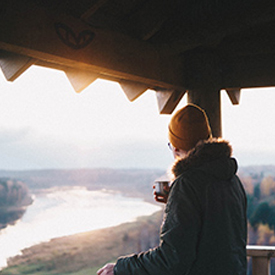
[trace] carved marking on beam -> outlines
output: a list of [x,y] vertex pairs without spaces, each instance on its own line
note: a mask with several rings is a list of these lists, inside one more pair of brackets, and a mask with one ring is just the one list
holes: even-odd
[[71,48],[76,50],[84,48],[89,45],[94,38],[95,37],[95,33],[88,29],[84,30],[77,34],[67,25],[59,22],[54,24],[58,37],[60,38],[63,43]]
[[240,101],[240,95],[241,89],[239,88],[229,88],[227,89],[226,90],[226,91],[233,105],[238,105]]
[[120,81],[119,83],[120,85],[127,97],[130,101],[134,101],[136,99],[148,89],[148,85],[143,84],[135,82],[129,81]]
[[186,91],[182,92],[177,91],[173,90],[165,91],[156,91],[157,100],[160,114],[171,114],[178,104],[184,95]]
[[8,81],[13,81],[17,78],[32,65],[35,63],[35,59],[25,56],[4,51],[0,51],[0,66],[2,70],[4,75]]
[[82,71],[71,69],[66,69],[65,72],[68,78],[74,89],[77,93],[80,93],[82,91],[98,78],[99,75],[98,74],[94,74],[86,71]]

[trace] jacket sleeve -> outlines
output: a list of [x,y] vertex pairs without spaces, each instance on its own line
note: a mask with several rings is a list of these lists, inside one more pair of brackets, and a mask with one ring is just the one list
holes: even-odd
[[196,258],[196,251],[201,225],[200,209],[199,202],[192,187],[192,185],[180,178],[173,183],[169,196],[165,211],[164,220],[161,231],[159,246],[146,252],[126,257],[119,258],[115,266],[114,271],[115,275],[157,275],[180,274],[187,274]]

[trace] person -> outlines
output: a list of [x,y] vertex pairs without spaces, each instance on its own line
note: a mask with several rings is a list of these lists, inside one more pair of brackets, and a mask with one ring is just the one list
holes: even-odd
[[[246,209],[246,197],[244,189],[237,175],[237,162],[232,156],[232,148],[228,142],[220,138],[213,138],[206,114],[201,108],[192,104],[188,104],[174,114],[169,124],[169,137],[170,145],[175,161],[171,170],[174,178],[170,188],[164,213],[163,223],[161,227],[160,241],[157,247],[141,253],[119,258],[116,263],[111,263],[106,265],[98,271],[97,275],[214,275],[246,275],[246,246],[247,232]],[[157,200],[166,202],[166,198],[156,197]]]

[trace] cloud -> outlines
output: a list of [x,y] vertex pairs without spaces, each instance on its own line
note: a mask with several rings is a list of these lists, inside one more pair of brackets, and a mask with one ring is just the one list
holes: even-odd
[[5,146],[10,144],[19,143],[27,139],[29,135],[30,131],[30,128],[24,128],[16,129],[1,127],[0,130],[0,146]]

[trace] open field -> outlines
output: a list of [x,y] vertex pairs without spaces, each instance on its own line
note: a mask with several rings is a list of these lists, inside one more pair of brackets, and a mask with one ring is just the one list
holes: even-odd
[[9,260],[9,267],[1,271],[0,274],[5,275],[21,275],[25,274],[46,275],[80,275],[95,274],[98,269],[106,263],[115,261],[120,256],[135,253],[154,247],[158,244],[159,230],[162,218],[162,210],[150,216],[139,218],[136,222],[123,224],[115,227],[98,230],[60,238],[53,239],[49,242],[40,244],[24,250],[22,256],[17,256]]

